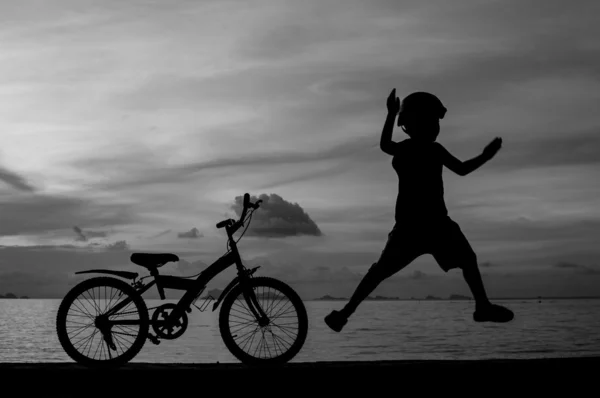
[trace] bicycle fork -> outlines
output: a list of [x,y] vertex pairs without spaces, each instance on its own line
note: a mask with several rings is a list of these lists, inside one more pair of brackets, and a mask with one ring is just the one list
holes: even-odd
[[240,283],[242,286],[243,295],[245,299],[248,306],[261,327],[265,327],[269,324],[269,320],[267,316],[258,302],[256,295],[252,288],[246,283],[247,279],[244,278]]

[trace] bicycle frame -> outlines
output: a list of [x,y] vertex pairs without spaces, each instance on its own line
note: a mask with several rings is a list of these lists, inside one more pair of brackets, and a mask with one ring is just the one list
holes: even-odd
[[[141,295],[156,285],[161,298],[165,300],[164,289],[182,290],[186,291],[169,315],[166,324],[179,319],[203,291],[208,283],[218,274],[235,264],[238,271],[238,276],[232,280],[223,292],[213,307],[213,312],[224,296],[238,283],[243,284],[255,271],[258,267],[248,270],[242,264],[237,245],[232,236],[241,225],[225,225],[231,249],[206,268],[196,279],[190,279],[169,275],[160,275],[157,267],[150,268],[150,273],[154,278],[151,282],[136,291]],[[258,320],[267,317],[259,305],[255,295],[244,291],[244,296],[251,310]],[[107,317],[118,311],[133,301],[130,297],[114,307],[102,316]],[[139,321],[131,320],[106,320],[110,324],[130,325],[139,324]]]

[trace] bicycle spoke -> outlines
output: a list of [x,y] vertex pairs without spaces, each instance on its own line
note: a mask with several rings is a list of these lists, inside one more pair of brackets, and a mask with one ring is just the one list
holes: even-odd
[[[249,344],[251,348],[252,344],[253,340],[254,341],[255,334],[259,327],[256,327],[251,333],[252,333],[251,337],[249,337],[245,340],[246,342],[247,344],[249,340]],[[246,344],[244,344],[244,347],[246,347]]]
[[[142,322],[147,322],[147,317],[142,319],[138,302],[119,283],[107,278],[103,280],[94,279],[88,289],[82,288],[72,300],[69,307],[62,311],[62,337],[61,343],[72,357],[76,353],[86,358],[86,362],[98,361],[102,362],[118,360],[122,356],[128,353],[134,345],[139,343],[140,334],[144,325]],[[101,330],[96,327],[102,325],[97,317],[113,309],[120,304],[124,307],[117,313],[111,315],[109,323],[104,323],[106,328]],[[68,346],[65,346],[65,340],[69,341]],[[115,350],[110,348],[114,344]],[[95,280],[99,281],[94,285]]]
[[[229,331],[236,342],[237,346],[248,355],[262,360],[281,356],[294,346],[296,339],[300,337],[300,322],[298,310],[294,301],[290,300],[287,296],[278,289],[271,286],[255,286],[253,290],[257,301],[247,302],[242,292],[239,292],[239,296],[233,299],[228,314]],[[264,326],[260,326],[257,319],[254,319],[254,315],[250,309],[250,305],[254,306],[259,313],[264,312],[269,322]]]

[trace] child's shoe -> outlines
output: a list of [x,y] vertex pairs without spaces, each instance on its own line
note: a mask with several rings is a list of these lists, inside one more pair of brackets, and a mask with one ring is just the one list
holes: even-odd
[[340,332],[346,324],[347,322],[347,318],[340,312],[335,310],[325,317],[325,322],[330,328],[336,332]]
[[512,311],[506,308],[499,305],[488,303],[477,307],[473,315],[474,321],[479,322],[496,322],[503,323],[511,321],[515,317]]

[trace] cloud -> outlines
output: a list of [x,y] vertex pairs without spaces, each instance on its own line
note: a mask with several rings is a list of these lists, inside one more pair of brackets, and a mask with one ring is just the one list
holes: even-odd
[[194,239],[199,238],[205,236],[196,228],[192,228],[190,231],[178,233],[178,237],[181,238],[192,238]]
[[562,261],[554,264],[554,268],[563,269],[572,269],[581,274],[590,275],[600,275],[600,267],[590,266],[585,265],[571,262]]
[[128,224],[138,220],[132,205],[128,204],[113,204],[109,202],[99,202],[70,196],[39,194],[40,195],[14,196],[9,196],[5,198],[0,198],[0,236],[41,234],[58,230],[63,230],[79,223],[91,226],[120,225]]
[[[249,236],[272,237],[284,237],[304,235],[322,236],[323,234],[317,225],[301,207],[299,204],[286,201],[280,196],[276,194],[263,194],[258,197],[251,196],[249,200],[255,204],[258,199],[262,200],[260,207],[252,216],[252,220],[247,220],[251,223],[246,232]],[[235,203],[231,207],[240,218],[243,208],[243,196],[236,196]]]
[[65,294],[72,282],[86,275],[75,275],[74,272],[90,269],[111,269],[139,271],[139,268],[130,262],[129,257],[131,253],[124,242],[118,242],[103,247],[96,245],[91,245],[83,247],[73,245],[5,246],[0,246],[0,290],[7,291],[12,291],[16,294],[40,297],[61,297]]
[[553,265],[557,268],[579,268],[583,267],[582,265],[568,262],[560,262]]
[[[263,168],[270,171],[276,166],[294,166],[290,174],[301,174],[300,176],[283,178],[278,176],[271,185],[275,185],[286,182],[302,181],[312,177],[323,177],[342,172],[349,166],[357,166],[357,162],[367,162],[382,158],[378,149],[378,140],[372,137],[363,136],[359,137],[335,140],[333,144],[322,145],[320,149],[308,148],[304,150],[284,148],[276,152],[258,149],[253,153],[229,154],[218,155],[215,159],[203,161],[191,161],[181,165],[169,166],[146,163],[136,164],[137,154],[95,154],[83,159],[71,163],[79,169],[99,170],[109,167],[114,170],[128,169],[128,173],[118,173],[109,181],[97,183],[96,188],[106,190],[117,190],[159,184],[174,184],[186,181],[191,178],[197,178],[201,173],[206,172],[232,169],[237,170],[248,170],[252,167]],[[324,165],[321,169],[316,171],[303,171],[305,168],[319,163]]]
[[106,249],[114,251],[124,251],[129,250],[129,247],[126,241],[118,241],[116,242],[111,244],[105,245]]
[[[595,238],[600,231],[597,182],[600,119],[596,111],[600,73],[597,66],[598,2],[582,1],[576,7],[559,1],[501,2],[394,1],[390,0],[311,2],[273,0],[257,4],[177,2],[170,4],[102,6],[75,15],[49,5],[26,14],[4,7],[4,30],[15,47],[7,49],[2,96],[5,100],[4,129],[10,134],[3,144],[9,171],[0,171],[0,180],[7,184],[1,192],[0,234],[8,241],[23,234],[33,241],[57,238],[86,242],[112,225],[134,224],[146,213],[142,234],[151,234],[173,226],[173,231],[185,231],[201,185],[210,207],[222,201],[226,191],[241,184],[255,190],[287,188],[283,196],[303,203],[301,207],[281,199],[278,208],[267,214],[267,202],[256,212],[246,233],[257,236],[296,236],[297,240],[250,240],[247,251],[271,256],[264,269],[303,284],[305,289],[331,289],[343,264],[353,276],[377,258],[376,239],[384,243],[396,193],[396,177],[377,145],[385,114],[385,98],[393,86],[401,96],[418,89],[437,93],[449,109],[440,140],[460,157],[477,153],[495,134],[504,137],[503,151],[479,173],[446,188],[448,203],[481,257],[494,259],[481,265],[489,274],[518,262],[526,267],[547,267],[554,259],[565,258],[576,264],[585,264],[599,255]],[[95,251],[126,256],[127,232],[119,244],[92,243],[83,248],[63,246],[62,251],[88,250],[78,264],[95,264]],[[43,256],[16,261],[28,272],[51,260],[56,272],[63,269],[54,249],[38,249]],[[154,249],[169,250],[187,244],[178,237],[199,237],[196,228],[152,242]],[[595,273],[596,267],[551,268],[560,277],[578,278]],[[389,285],[400,290],[423,284],[410,278],[434,277],[427,268]],[[71,196],[31,194],[40,179],[48,189],[84,191]],[[199,222],[212,228],[217,220],[216,211]],[[558,276],[542,276],[549,287]],[[110,195],[130,202],[111,203]],[[354,283],[344,282],[339,288],[352,289]],[[578,290],[577,283],[569,281],[569,289]],[[397,129],[394,139],[406,138]],[[81,103],[82,95],[94,102]]]
[[74,226],[73,229],[76,233],[78,236],[74,239],[77,241],[88,241],[89,238],[102,237],[107,237],[108,233],[107,232],[97,231],[88,231],[84,233],[82,229],[77,226]]
[[74,284],[61,274],[46,273],[38,274],[22,271],[0,273],[0,294],[13,293],[20,297],[24,295],[31,297],[56,297],[60,292],[64,292]]
[[6,169],[7,168],[0,167],[0,181],[2,181],[19,191],[26,192],[35,192],[36,188],[28,183],[24,177],[16,173]]
[[170,229],[169,229],[162,231],[157,234],[150,237],[152,239],[160,237],[165,235],[171,232],[172,230]]
[[578,166],[583,165],[598,166],[600,162],[600,133],[600,119],[596,127],[584,130],[571,130],[567,132],[562,129],[554,129],[554,131],[541,131],[533,132],[528,138],[510,138],[504,140],[502,149],[492,161],[485,165],[485,169],[496,170],[509,170],[522,169],[526,167],[535,168],[549,167],[556,168],[562,166]]
[[83,233],[81,229],[78,227],[76,226],[72,228],[74,229],[74,230],[78,236],[75,240],[78,241],[87,241],[88,239]]
[[[407,276],[406,277],[413,280],[422,280],[431,278],[433,276],[418,270],[414,270],[412,273]],[[400,277],[402,277],[402,273],[401,275],[397,275]]]

